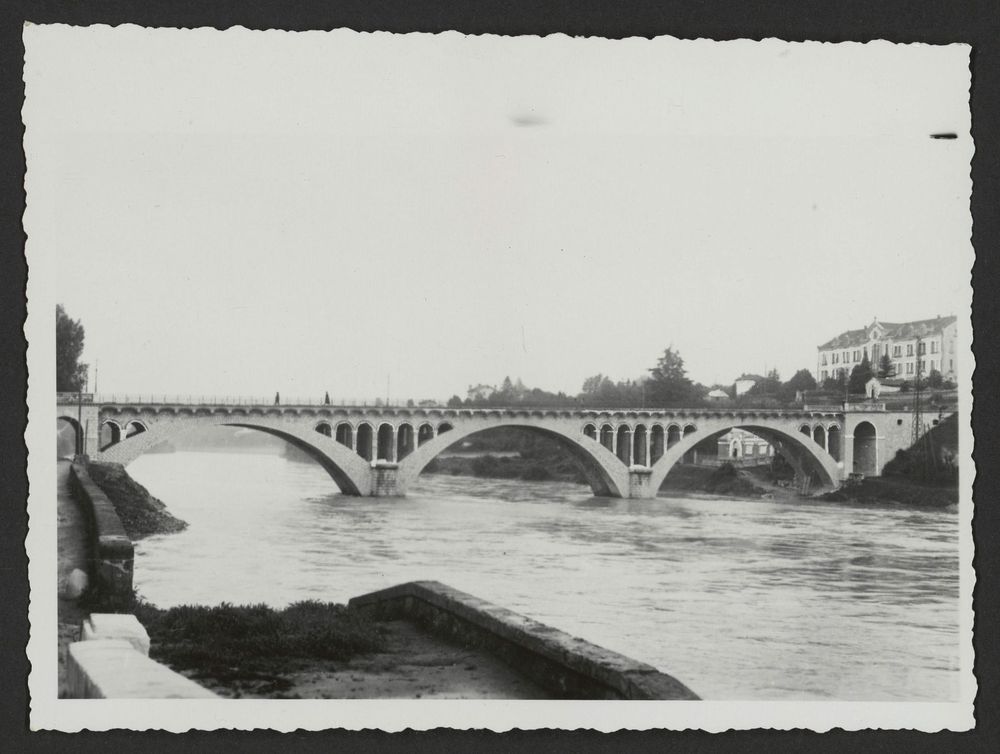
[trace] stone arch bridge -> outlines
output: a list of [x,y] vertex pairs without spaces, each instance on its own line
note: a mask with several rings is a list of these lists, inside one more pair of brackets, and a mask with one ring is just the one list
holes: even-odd
[[886,462],[911,442],[910,413],[886,411],[877,404],[823,409],[764,410],[710,409],[615,410],[518,408],[427,408],[289,405],[221,405],[95,401],[92,396],[60,394],[57,416],[72,425],[77,435],[77,452],[87,452],[93,459],[127,464],[158,443],[201,427],[221,425],[254,429],[282,438],[317,459],[345,494],[372,496],[403,496],[428,463],[445,450],[473,433],[512,426],[556,440],[579,465],[596,495],[639,498],[653,498],[670,469],[706,440],[714,440],[734,428],[744,428],[767,440],[794,468],[801,479],[810,475],[823,488],[835,487],[853,471],[877,476]]

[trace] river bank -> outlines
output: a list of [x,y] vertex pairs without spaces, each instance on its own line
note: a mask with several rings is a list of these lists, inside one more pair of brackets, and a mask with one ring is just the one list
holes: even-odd
[[88,471],[92,479],[104,492],[111,501],[128,537],[134,542],[152,535],[175,533],[187,529],[187,523],[169,513],[164,503],[150,494],[148,490],[132,478],[121,464],[90,461],[88,465]]
[[958,504],[959,498],[957,485],[947,483],[937,484],[908,479],[904,477],[877,477],[865,479],[859,483],[819,495],[819,499],[833,502],[856,503],[874,503],[895,504],[917,508],[944,508]]
[[489,653],[441,639],[404,620],[374,621],[343,605],[310,601],[275,610],[263,605],[245,606],[183,606],[164,611],[140,601],[134,613],[150,634],[150,656],[220,695],[229,698],[304,699],[469,698],[547,698],[546,692]]
[[[816,495],[802,495],[786,480],[775,480],[768,466],[737,468],[730,465],[710,466],[678,464],[667,476],[660,488],[660,495],[676,497],[786,500],[817,499],[833,502],[897,504],[916,507],[944,507],[958,503],[958,488],[955,482],[938,483],[898,476],[868,478],[859,483]],[[474,457],[452,456],[435,459],[423,473],[492,479],[586,483],[577,468],[559,466],[549,471],[536,460],[517,456],[497,456],[482,454]]]

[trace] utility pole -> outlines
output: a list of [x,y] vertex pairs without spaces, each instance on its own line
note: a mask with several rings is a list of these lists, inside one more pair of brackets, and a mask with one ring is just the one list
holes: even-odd
[[914,404],[912,424],[912,431],[911,446],[915,447],[920,438],[922,431],[922,368],[921,349],[922,341],[918,338],[916,342],[916,376],[914,386]]

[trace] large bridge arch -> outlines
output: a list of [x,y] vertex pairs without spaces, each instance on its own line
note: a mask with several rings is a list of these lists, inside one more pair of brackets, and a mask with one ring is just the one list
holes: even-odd
[[839,483],[842,472],[836,461],[822,446],[815,443],[811,432],[806,435],[796,423],[785,425],[759,420],[732,417],[724,420],[700,421],[697,430],[686,434],[653,465],[650,480],[650,487],[654,495],[672,468],[697,444],[708,439],[716,439],[734,429],[744,429],[766,439],[799,473],[815,470],[823,486],[834,487]]
[[225,426],[256,430],[278,437],[306,453],[320,464],[346,495],[367,495],[371,493],[372,484],[370,463],[334,439],[316,431],[311,424],[282,421],[280,417],[209,414],[193,417],[185,414],[174,417],[161,416],[155,421],[144,421],[145,430],[125,438],[105,449],[95,459],[127,465],[154,446],[169,439],[206,427]]
[[398,494],[404,494],[428,463],[449,447],[472,434],[504,427],[522,429],[556,440],[577,462],[596,496],[627,496],[629,491],[628,468],[608,449],[595,439],[584,435],[578,422],[563,423],[542,418],[522,417],[509,417],[457,422],[447,431],[422,444],[399,463],[397,480]]

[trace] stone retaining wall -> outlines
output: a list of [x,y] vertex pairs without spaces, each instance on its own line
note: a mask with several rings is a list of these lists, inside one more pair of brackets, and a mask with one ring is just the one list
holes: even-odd
[[129,598],[132,592],[134,560],[133,544],[127,535],[114,507],[106,495],[93,481],[88,473],[86,460],[75,459],[70,468],[70,485],[76,499],[82,507],[88,520],[88,532],[92,560],[91,577],[96,585],[110,597]]
[[149,639],[144,628],[133,615],[107,614],[92,614],[83,625],[83,640],[69,645],[67,657],[67,684],[69,697],[81,699],[117,698],[217,698],[216,694],[148,657]]
[[351,599],[348,606],[376,619],[387,620],[404,618],[419,623],[433,633],[490,651],[558,698],[591,699],[698,700],[698,696],[679,681],[649,665],[597,646],[509,610],[497,606],[434,581],[406,583]]

